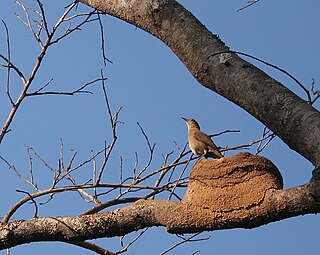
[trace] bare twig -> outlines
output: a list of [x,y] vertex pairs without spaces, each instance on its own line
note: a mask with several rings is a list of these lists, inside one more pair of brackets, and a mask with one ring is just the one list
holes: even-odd
[[[146,186],[148,185],[143,186],[128,184],[109,184],[105,183],[107,184],[99,184],[95,185],[91,184],[76,185],[59,187],[55,188],[51,188],[33,193],[31,195],[33,199],[39,197],[50,194],[54,194],[69,191],[75,191],[79,189],[84,189],[103,188],[107,188],[116,189],[121,187],[126,188],[141,190],[150,190],[157,191],[168,190],[168,185],[165,185],[160,187]],[[24,204],[30,200],[29,196],[22,199],[12,206],[3,219],[3,222],[7,222],[17,210],[19,208]]]
[[108,62],[112,64],[112,61],[110,60],[106,57],[105,42],[104,28],[103,25],[101,18],[101,13],[98,12],[97,14],[98,18],[100,31],[101,39],[101,49],[103,60],[105,66],[107,65],[107,61]]
[[156,145],[155,142],[152,146],[151,144],[148,137],[142,127],[139,123],[138,121],[137,124],[147,143],[149,154],[149,158],[146,164],[140,171],[137,175],[136,178],[139,179],[142,174],[146,171],[151,164],[153,157],[155,146]]
[[315,89],[315,81],[312,77],[311,87],[311,91],[314,97],[310,103],[312,106],[320,97],[320,91],[317,89]]
[[160,254],[161,255],[167,254],[168,253],[179,246],[187,242],[195,242],[202,241],[210,239],[210,236],[209,236],[205,238],[193,239],[200,234],[201,234],[201,232],[199,233],[194,234],[187,238],[181,236],[177,236],[183,240],[175,244]]
[[[49,31],[48,24],[46,18],[45,12],[43,6],[43,5],[40,0],[36,0],[40,9],[41,13],[42,21],[44,30],[45,30],[47,36],[48,38],[50,34]],[[39,35],[40,37],[40,34]]]
[[[175,163],[180,162],[181,159],[186,155],[186,151],[187,143],[186,143],[182,151],[181,149],[180,152],[178,156],[171,164],[167,165],[167,157],[164,158],[164,161],[162,165],[162,170],[155,184],[155,186],[159,186],[161,182],[164,178],[165,176],[169,171],[169,170],[173,169],[168,179],[168,181],[170,181],[173,174],[174,170],[177,165],[175,165]],[[188,164],[191,158],[184,163],[187,164]],[[167,166],[173,166],[168,168]],[[191,156],[192,158],[192,155]]]
[[[258,145],[256,151],[256,155],[257,155],[263,151],[264,149],[276,136],[274,133],[271,133],[271,129],[270,131],[267,127],[264,127],[263,132],[261,139],[258,143]],[[266,143],[263,143],[264,142]]]
[[251,0],[247,2],[247,6],[246,4],[245,6],[238,9],[237,11],[241,11],[259,2],[261,0]]
[[[119,183],[123,183],[123,159],[121,155],[120,157],[120,174],[119,179],[120,177]],[[122,193],[122,189],[120,187],[119,191],[120,195]]]
[[59,36],[50,42],[50,44],[54,44],[57,43],[64,38],[75,31],[78,31],[85,24],[98,20],[98,18],[92,19],[91,18],[91,17],[98,12],[95,10],[91,12],[83,14],[77,14],[67,18],[67,16],[77,4],[77,1],[68,6],[66,10],[55,25],[54,26],[51,31],[50,34],[54,34],[60,26],[62,24],[76,18],[84,16],[85,18],[75,26],[71,28],[70,24],[63,34]]
[[108,150],[106,151],[104,161],[100,168],[96,181],[96,184],[99,184],[101,180],[106,165],[109,159],[111,153],[116,143],[117,139],[116,130],[117,124],[121,123],[123,123],[117,119],[122,108],[121,106],[113,116],[109,101],[106,88],[105,83],[106,78],[104,78],[103,72],[101,69],[101,82],[105,100],[106,105],[111,127],[112,129],[112,141],[110,145],[108,146]]
[[[88,160],[83,161],[80,165],[76,166],[76,168],[72,168],[72,165],[74,161],[77,154],[77,153],[78,152],[74,151],[68,164],[65,168],[64,161],[64,155],[63,142],[61,138],[60,143],[60,149],[59,168],[60,169],[56,170],[48,164],[46,160],[37,153],[32,147],[28,146],[27,145],[27,149],[29,156],[31,167],[32,165],[32,157],[31,152],[52,172],[54,173],[54,180],[52,185],[51,188],[53,188],[62,180],[66,179],[70,181],[74,186],[78,185],[75,180],[71,175],[72,172],[89,162],[93,159],[92,157]],[[82,198],[86,201],[93,202],[97,204],[99,201],[94,197],[92,195],[81,189],[77,189]],[[96,155],[94,155],[94,158],[101,153],[101,152]],[[48,203],[52,198],[52,196],[49,201],[42,203]],[[87,200],[84,198],[85,196]]]
[[32,182],[34,181],[31,181],[26,178],[22,175],[20,173],[16,168],[15,166],[10,163],[5,158],[0,155],[0,159],[10,168],[8,169],[12,169],[18,177],[28,184],[32,187],[37,191],[39,191],[38,187]]
[[182,177],[185,172],[185,171],[189,164],[192,159],[192,155],[191,155],[187,162],[183,168],[183,169],[180,174],[176,182],[176,183],[172,189],[168,198],[169,201],[172,197],[172,194],[173,196],[175,190],[179,183],[182,178]]
[[[41,33],[38,31],[37,33],[34,29],[31,20],[32,19],[29,12],[31,10],[32,12],[32,9],[31,8],[27,8],[25,5],[18,1],[15,1],[17,5],[19,5],[22,9],[24,12],[26,16],[26,21],[24,21],[18,14],[17,16],[21,22],[27,26],[30,30],[32,34],[36,40],[40,45],[42,48],[43,46],[43,42],[41,40],[39,34]],[[39,13],[33,11],[34,13],[39,14]],[[41,19],[41,14],[40,17]],[[40,30],[42,29],[38,29]]]
[[[83,89],[94,82],[88,83],[76,90],[69,92],[59,92],[53,91],[43,92],[41,91],[51,83],[49,82],[36,91],[29,93],[30,86],[33,82],[38,71],[48,50],[51,45],[58,42],[71,33],[80,29],[85,24],[97,20],[97,18],[92,18],[92,16],[98,13],[96,10],[88,13],[77,14],[70,17],[67,17],[70,13],[77,5],[77,1],[69,5],[50,31],[48,27],[49,27],[41,0],[36,0],[40,10],[39,11],[32,8],[28,8],[20,2],[16,1],[17,5],[19,5],[25,14],[25,21],[20,15],[16,14],[17,18],[26,26],[28,27],[36,41],[38,42],[41,48],[40,52],[33,67],[28,79],[25,78],[24,74],[20,71],[18,67],[13,64],[10,59],[10,56],[6,57],[0,53],[0,58],[4,60],[7,64],[0,63],[0,66],[10,69],[13,69],[21,77],[23,87],[18,97],[15,101],[11,98],[12,108],[5,121],[0,133],[0,144],[7,133],[15,115],[24,99],[28,96],[43,95],[72,95],[76,93],[92,93]],[[59,35],[57,33],[58,29],[65,23],[70,21],[70,20],[79,18],[80,17],[85,17],[77,23],[74,27],[68,27],[65,32]],[[41,33],[45,29],[46,36],[42,40]],[[7,94],[9,94],[9,83],[7,77]],[[32,19],[32,15],[37,15],[36,19]]]
[[34,205],[35,207],[34,218],[38,218],[38,206],[31,194],[28,192],[20,190],[15,190],[20,193],[27,194],[30,199]]
[[7,45],[7,52],[8,60],[7,62],[8,66],[7,70],[6,85],[6,91],[7,97],[8,97],[11,104],[14,105],[13,99],[12,98],[10,94],[10,74],[11,66],[10,68],[11,58],[10,41],[9,32],[8,28],[4,20],[2,20],[2,22],[5,28],[6,34],[7,41],[6,39]]
[[129,247],[133,245],[134,243],[138,241],[138,239],[150,228],[147,228],[141,231],[140,232],[134,239],[125,246],[124,247],[123,241],[123,237],[120,238],[121,242],[121,246],[124,248],[121,248],[118,252],[117,250],[116,254],[120,254],[125,252],[128,251]]
[[112,200],[105,203],[102,203],[97,205],[82,213],[81,215],[87,215],[96,213],[106,208],[116,205],[124,204],[128,203],[132,203],[137,201],[141,199],[141,197],[128,197],[130,198],[116,199]]
[[69,243],[92,251],[98,254],[105,255],[116,255],[116,253],[114,253],[103,248],[95,244],[91,243],[87,241],[71,241],[67,243]]
[[265,140],[266,140],[274,136],[274,134],[270,133],[256,140],[249,142],[249,143],[237,146],[231,147],[222,148],[221,151],[225,151],[236,150],[250,147],[256,144],[258,144]]
[[[72,91],[52,91],[40,92],[51,83],[52,79],[43,86],[34,92],[27,93],[26,96],[33,96],[50,95],[67,95],[71,96],[76,94],[78,93],[82,93],[93,94],[91,91],[85,90],[84,89],[93,84],[97,82],[103,81],[102,80],[102,78],[99,78],[98,78],[86,83],[80,87]],[[103,78],[104,79],[106,80],[108,78]]]
[[33,159],[31,154],[29,148],[27,148],[27,152],[29,157],[29,167],[30,177],[30,181],[33,185],[34,184],[35,187],[37,187],[37,186],[34,181],[33,166]]
[[215,136],[219,136],[226,133],[238,133],[241,131],[239,130],[225,130],[221,132],[215,134],[209,135],[207,135],[211,138]]
[[12,63],[9,59],[0,53],[0,58],[2,58],[6,63],[7,61],[7,65],[1,64],[0,65],[1,66],[7,68],[13,69],[21,79],[23,84],[27,81],[24,75],[17,66]]

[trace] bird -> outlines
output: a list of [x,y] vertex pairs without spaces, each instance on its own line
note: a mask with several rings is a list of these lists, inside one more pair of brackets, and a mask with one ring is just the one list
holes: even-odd
[[193,153],[197,155],[202,155],[207,159],[208,157],[215,158],[220,158],[224,157],[221,153],[218,148],[210,138],[208,135],[201,131],[200,132],[200,127],[196,120],[192,118],[186,118],[182,117],[182,118],[186,123],[188,127],[188,140],[189,146],[192,152]]

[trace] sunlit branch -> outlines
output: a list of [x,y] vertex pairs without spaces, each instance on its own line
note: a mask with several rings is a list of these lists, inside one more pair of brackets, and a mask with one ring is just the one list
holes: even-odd
[[31,19],[29,11],[31,11],[30,10],[39,15],[42,20],[43,18],[39,13],[34,11],[33,9],[29,8],[28,9],[25,5],[18,1],[16,1],[16,5],[17,4],[21,7],[24,12],[26,16],[26,21],[24,21],[17,13],[16,15],[22,23],[26,25],[30,30],[33,36],[40,45],[42,47],[43,47],[43,43],[40,38],[40,33],[41,29],[40,27],[39,32],[37,32],[35,31],[31,22]]

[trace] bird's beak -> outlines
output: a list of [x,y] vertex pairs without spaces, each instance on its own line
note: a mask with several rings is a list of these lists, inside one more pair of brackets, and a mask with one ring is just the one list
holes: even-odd
[[187,122],[187,118],[181,117],[183,120]]

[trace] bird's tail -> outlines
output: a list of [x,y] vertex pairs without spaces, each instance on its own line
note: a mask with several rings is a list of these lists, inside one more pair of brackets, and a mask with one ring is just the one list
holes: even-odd
[[218,150],[211,150],[213,151],[208,151],[206,155],[206,157],[216,158],[220,158],[224,157],[220,151]]

